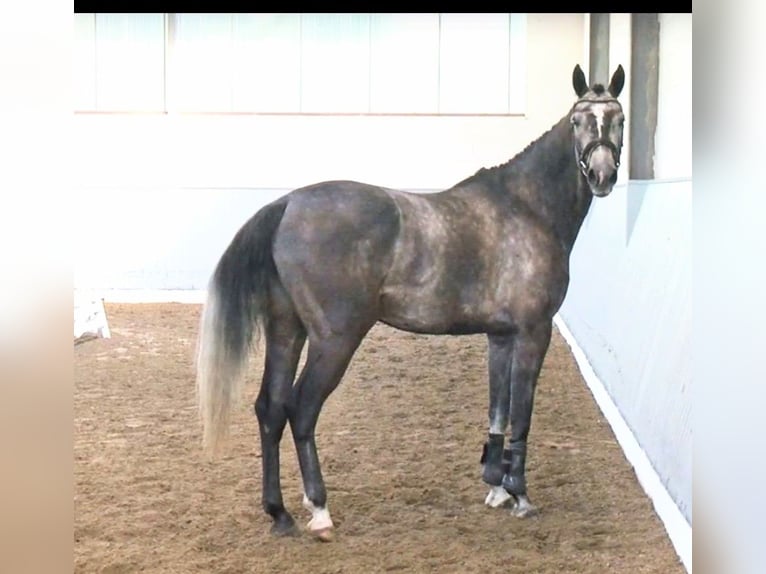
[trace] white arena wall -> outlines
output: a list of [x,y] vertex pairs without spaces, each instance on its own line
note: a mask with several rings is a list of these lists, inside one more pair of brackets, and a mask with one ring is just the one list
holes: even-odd
[[[691,351],[692,319],[692,14],[659,14],[659,64],[657,126],[654,136],[654,180],[629,180],[629,145],[624,150],[618,185],[607,199],[594,201],[572,252],[569,290],[557,322],[568,337],[585,376],[596,380],[594,395],[603,397],[602,411],[616,415],[610,422],[644,488],[649,494],[688,572],[692,572],[692,455],[693,449]],[[622,62],[629,78],[624,91],[630,93],[630,14],[612,14],[610,18],[610,60],[613,67]],[[623,107],[629,115],[629,98]]]

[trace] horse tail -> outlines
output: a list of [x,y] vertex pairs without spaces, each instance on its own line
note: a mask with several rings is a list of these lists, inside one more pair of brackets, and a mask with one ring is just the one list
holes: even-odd
[[203,447],[211,455],[217,453],[228,436],[231,410],[241,396],[244,372],[251,347],[256,344],[268,312],[269,283],[277,274],[272,252],[273,238],[287,206],[287,199],[280,199],[264,207],[241,227],[221,257],[209,282],[207,297],[202,313],[197,351],[197,387],[199,411],[203,426]]

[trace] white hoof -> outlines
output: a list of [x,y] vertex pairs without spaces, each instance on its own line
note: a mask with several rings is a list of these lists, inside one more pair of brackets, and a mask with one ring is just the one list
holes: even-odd
[[507,501],[513,497],[501,486],[493,486],[485,499],[485,504],[492,508],[498,508],[507,502]]
[[316,507],[308,498],[304,493],[303,502],[303,506],[312,513],[312,517],[307,526],[310,532],[322,540],[328,540],[332,538],[332,533],[334,526],[327,507]]

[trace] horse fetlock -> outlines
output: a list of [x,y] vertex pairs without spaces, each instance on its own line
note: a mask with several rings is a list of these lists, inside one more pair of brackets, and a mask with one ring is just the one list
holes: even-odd
[[273,523],[271,527],[271,534],[278,536],[297,536],[301,534],[292,516],[285,509],[283,512],[273,516]]
[[509,449],[504,449],[502,455],[502,461],[501,466],[504,474],[510,474],[512,455],[512,451]]
[[522,495],[526,494],[526,479],[524,475],[519,475],[505,474],[502,478],[502,486],[509,494],[516,495]]
[[493,486],[501,486],[503,481],[504,475],[502,468],[500,466],[485,464],[483,468],[482,476],[482,480],[487,484]]
[[502,466],[502,457],[503,451],[504,435],[489,433],[487,442],[485,443],[481,460],[483,464],[483,469],[482,478],[484,482],[492,486],[501,486],[504,473]]
[[278,501],[264,500],[262,504],[264,511],[276,520],[281,516],[287,512],[282,501]]
[[515,502],[511,510],[512,515],[518,518],[526,518],[535,516],[539,514],[537,507],[532,504],[527,495],[519,495],[515,497]]
[[517,440],[510,443],[507,449],[503,451],[503,466],[506,474],[512,476],[519,476],[523,477],[525,473],[525,469],[527,449],[526,440]]

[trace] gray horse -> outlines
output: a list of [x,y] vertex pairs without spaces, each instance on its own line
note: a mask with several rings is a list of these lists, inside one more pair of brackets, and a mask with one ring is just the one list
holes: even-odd
[[[308,530],[323,541],[332,538],[333,528],[315,442],[315,428],[323,403],[338,385],[362,339],[377,321],[406,331],[429,334],[487,334],[489,346],[489,430],[482,457],[484,482],[491,487],[485,503],[491,507],[508,506],[516,517],[534,513],[526,488],[525,460],[537,378],[550,341],[553,317],[563,302],[569,282],[569,255],[593,197],[608,196],[616,181],[622,144],[624,116],[617,98],[624,84],[624,71],[619,65],[606,88],[598,83],[589,88],[580,66],[574,67],[573,86],[578,99],[568,113],[549,130],[506,164],[482,170],[447,190],[431,194],[415,194],[349,181],[330,181],[298,189],[262,208],[239,230],[220,259],[212,277],[202,318],[197,363],[197,383],[206,449],[215,453],[228,432],[229,412],[239,395],[250,347],[262,331],[265,335],[265,369],[255,408],[260,430],[263,472],[263,508],[273,519],[272,533],[297,534],[294,519],[284,506],[280,483],[279,447],[285,426],[290,423],[303,480],[305,508],[313,513]],[[306,364],[295,382],[296,369],[307,338],[308,346]]]

